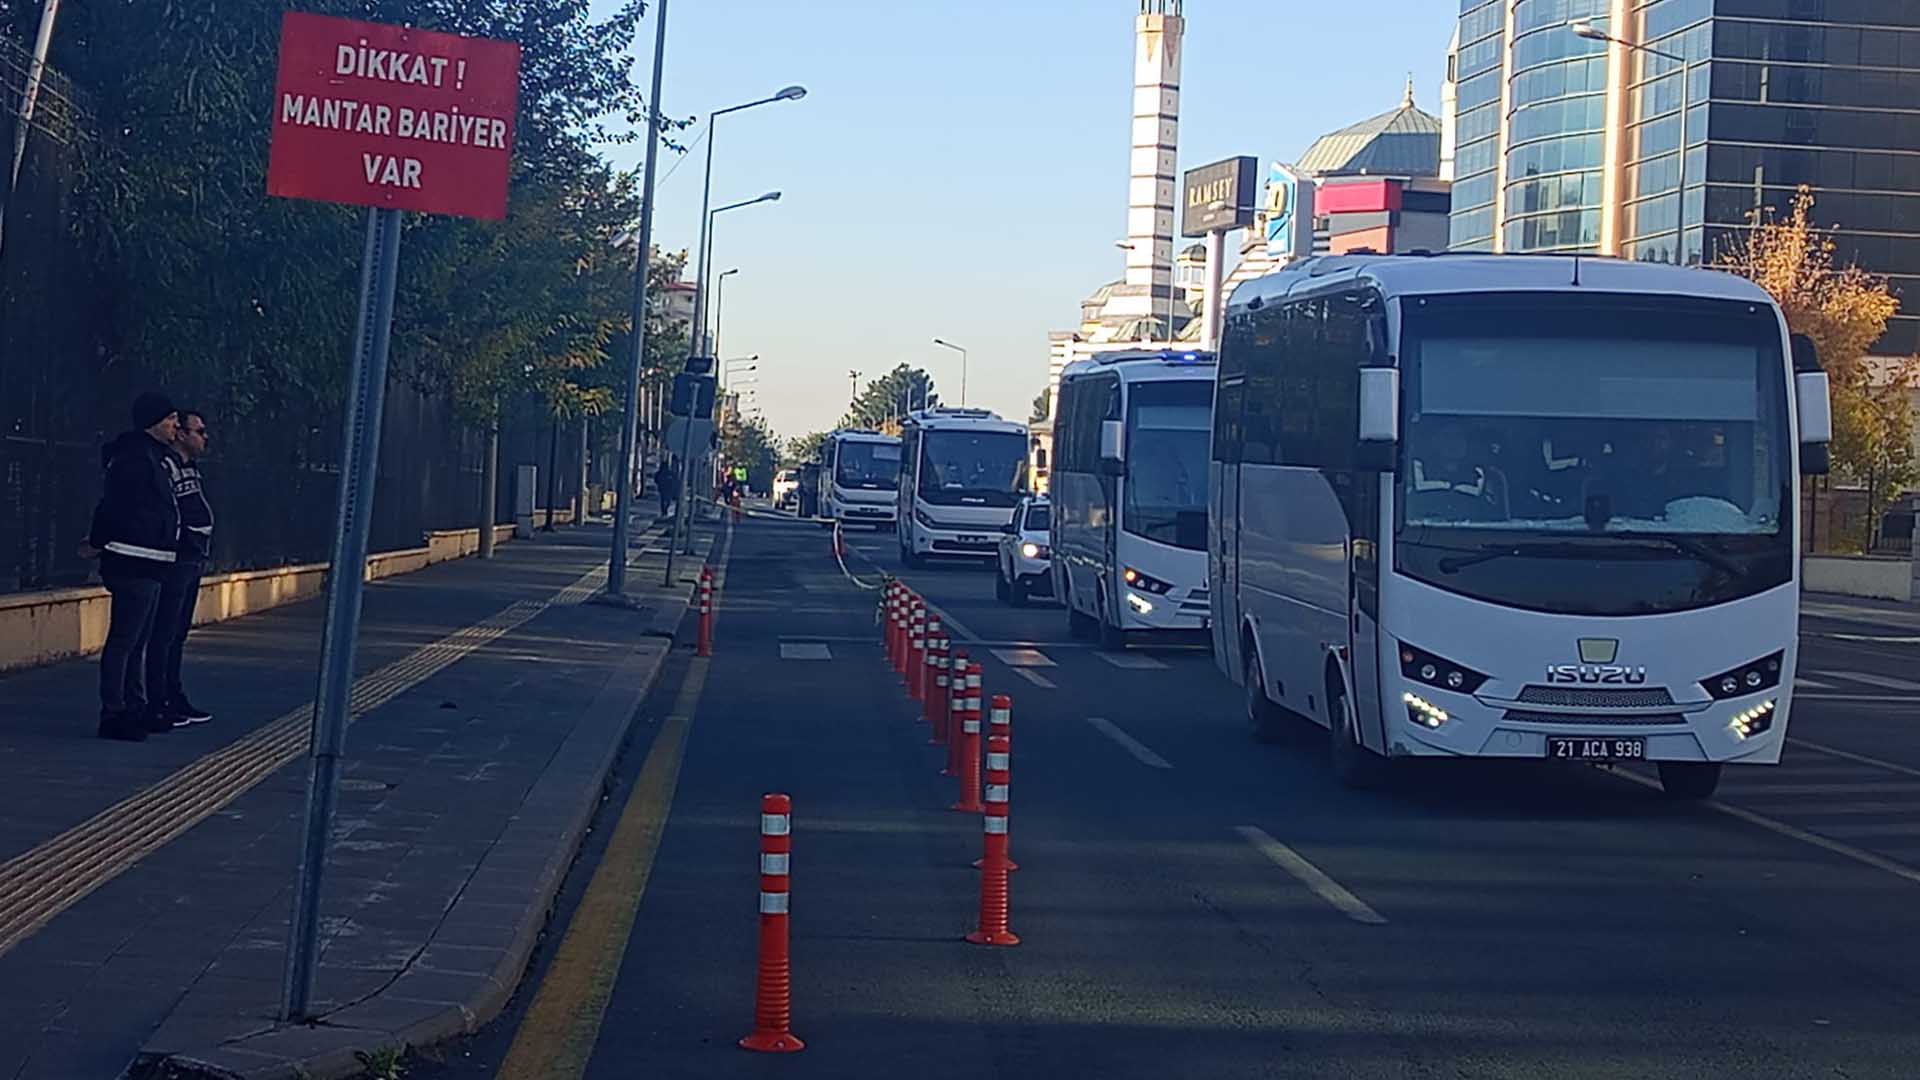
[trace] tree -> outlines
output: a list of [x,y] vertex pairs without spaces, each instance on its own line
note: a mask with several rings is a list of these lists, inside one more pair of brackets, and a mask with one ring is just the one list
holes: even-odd
[[1786,218],[1768,214],[1723,253],[1715,265],[1755,281],[1779,301],[1791,330],[1808,335],[1816,345],[1831,385],[1834,430],[1831,459],[1837,472],[1867,489],[1866,525],[1849,539],[1863,551],[1871,550],[1886,504],[1920,477],[1912,450],[1913,424],[1911,392],[1920,376],[1920,361],[1910,357],[1891,360],[1868,359],[1867,353],[1882,334],[1899,304],[1886,279],[1852,265],[1836,268],[1832,233],[1812,223],[1813,194],[1802,185]]
[[825,442],[828,436],[827,432],[811,432],[806,435],[788,439],[783,463],[791,465],[795,465],[819,460]]
[[901,416],[910,411],[937,406],[941,402],[931,376],[924,370],[901,362],[892,371],[866,384],[839,426],[897,430]]
[[1048,420],[1051,416],[1052,406],[1052,389],[1050,385],[1040,393],[1032,402],[1029,423],[1037,423]]
[[721,460],[729,467],[739,464],[747,464],[749,471],[749,487],[759,491],[771,490],[772,477],[778,466],[777,448],[779,444],[777,437],[764,419],[757,417],[734,418],[722,432],[720,452]]

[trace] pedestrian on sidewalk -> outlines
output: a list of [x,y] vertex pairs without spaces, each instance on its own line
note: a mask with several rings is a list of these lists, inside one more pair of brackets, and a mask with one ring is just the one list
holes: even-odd
[[102,448],[103,494],[94,512],[86,550],[99,554],[102,579],[111,596],[110,624],[101,659],[99,737],[127,741],[143,741],[149,733],[170,730],[171,724],[150,710],[144,680],[146,651],[152,636],[162,587],[178,558],[179,522],[170,449],[179,423],[175,406],[163,394],[148,392],[136,398],[129,412],[133,427]]
[[653,476],[660,502],[660,517],[665,518],[670,515],[676,503],[677,487],[677,477],[670,458],[664,458]]
[[150,696],[160,715],[176,728],[209,721],[213,714],[193,704],[184,691],[181,675],[184,643],[192,627],[202,576],[210,556],[214,522],[211,505],[205,493],[199,462],[206,452],[210,435],[203,412],[185,407],[178,411],[178,424],[171,460],[180,531],[176,560],[163,585],[156,611],[154,636],[147,653],[146,680]]

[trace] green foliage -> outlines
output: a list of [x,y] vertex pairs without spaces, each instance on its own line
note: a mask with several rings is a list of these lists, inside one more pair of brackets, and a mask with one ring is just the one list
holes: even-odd
[[900,417],[909,411],[940,405],[941,400],[931,377],[925,370],[902,363],[885,375],[868,382],[838,426],[898,430]]
[[778,467],[778,438],[764,419],[756,416],[742,419],[736,418],[727,423],[722,431],[720,454],[721,460],[728,466],[745,462],[749,469],[749,486],[758,491],[770,491],[774,472]]
[[1051,416],[1052,402],[1052,389],[1051,385],[1036,396],[1032,403],[1028,423],[1037,423],[1047,420]]
[[405,1061],[407,1052],[407,1047],[382,1047],[372,1051],[355,1051],[355,1058],[365,1072],[366,1080],[404,1080],[408,1073]]
[[826,432],[811,432],[805,435],[789,439],[787,443],[783,463],[793,465],[819,460],[822,449],[828,435]]

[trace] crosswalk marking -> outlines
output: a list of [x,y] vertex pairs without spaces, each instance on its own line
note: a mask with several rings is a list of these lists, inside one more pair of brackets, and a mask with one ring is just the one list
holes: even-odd
[[1044,689],[1058,689],[1057,685],[1045,676],[1025,668],[1015,667],[1010,669],[1016,674],[1037,687]]
[[827,644],[819,642],[780,642],[780,655],[782,660],[807,661],[828,661],[832,659],[832,655]]
[[1825,672],[1830,676],[1861,684],[1894,690],[1913,691],[1920,691],[1920,682],[1869,673],[1841,671],[1839,672]]
[[1166,670],[1168,665],[1150,656],[1135,653],[1099,651],[1095,654],[1106,662],[1118,668],[1136,670]]
[[1013,668],[1044,667],[1056,667],[1055,662],[1043,652],[1029,648],[997,648],[989,651],[1003,663]]

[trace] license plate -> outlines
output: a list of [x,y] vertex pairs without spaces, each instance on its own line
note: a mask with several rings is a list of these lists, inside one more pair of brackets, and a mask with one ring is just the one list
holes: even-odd
[[983,545],[991,543],[990,537],[983,536],[962,535],[957,539],[960,543],[972,545]]
[[1641,760],[1645,758],[1645,739],[1637,737],[1630,738],[1584,737],[1547,737],[1546,742],[1546,757],[1557,760],[1590,761]]

